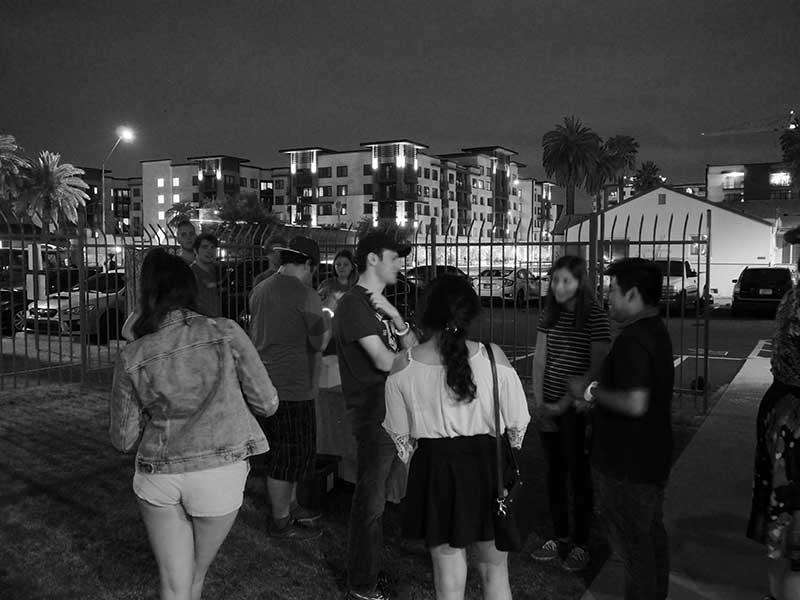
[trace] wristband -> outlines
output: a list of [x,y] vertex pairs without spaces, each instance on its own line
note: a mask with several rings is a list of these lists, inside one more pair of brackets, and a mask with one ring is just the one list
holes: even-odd
[[410,325],[407,321],[403,324],[405,324],[405,328],[401,331],[402,330],[398,330],[395,326],[395,333],[398,337],[402,337],[406,335],[410,332]]
[[331,309],[327,307],[323,307],[322,310],[323,313],[328,313],[331,319],[334,317],[334,311]]
[[599,381],[592,381],[586,388],[583,395],[584,400],[588,403],[592,403],[596,400],[593,395],[593,390],[599,385]]

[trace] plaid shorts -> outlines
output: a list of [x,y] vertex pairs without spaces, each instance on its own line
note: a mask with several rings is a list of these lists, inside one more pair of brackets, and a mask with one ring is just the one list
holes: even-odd
[[280,402],[276,413],[269,418],[258,417],[259,422],[267,438],[270,448],[266,456],[266,475],[277,480],[293,482],[305,481],[313,476],[316,451],[316,427],[315,400],[302,401]]

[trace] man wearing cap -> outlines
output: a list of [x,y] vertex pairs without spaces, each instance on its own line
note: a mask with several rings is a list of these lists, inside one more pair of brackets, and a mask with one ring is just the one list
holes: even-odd
[[256,286],[250,300],[251,321],[250,335],[278,391],[281,401],[277,412],[271,418],[258,418],[270,444],[270,451],[267,455],[266,485],[272,511],[267,533],[274,538],[301,540],[319,537],[321,530],[301,526],[314,524],[321,514],[297,505],[295,484],[312,476],[314,467],[316,430],[315,403],[320,352],[327,346],[331,336],[331,310],[323,312],[321,300],[311,286],[312,276],[319,263],[319,249],[316,242],[306,237],[296,236],[285,246],[276,248],[280,253],[281,266],[276,273]]
[[281,264],[280,259],[280,251],[276,249],[282,247],[287,247],[287,242],[285,238],[279,235],[275,235],[270,237],[266,244],[265,250],[267,255],[268,263],[268,268],[264,271],[256,276],[253,283],[254,288],[261,282],[275,274],[278,270]]
[[410,253],[410,247],[398,243],[383,233],[369,233],[358,242],[356,254],[359,276],[358,283],[339,300],[334,319],[334,333],[336,340],[342,384],[352,428],[357,444],[357,479],[351,507],[348,537],[348,600],[379,600],[386,597],[376,588],[383,540],[382,518],[386,500],[386,486],[396,452],[393,443],[381,425],[385,416],[385,382],[397,354],[416,344],[416,338],[410,326],[383,294],[385,287],[396,282],[402,259]]

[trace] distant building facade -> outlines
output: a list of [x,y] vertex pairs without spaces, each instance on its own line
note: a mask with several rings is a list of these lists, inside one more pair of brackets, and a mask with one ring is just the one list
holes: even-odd
[[800,214],[800,204],[788,164],[779,162],[726,165],[707,165],[706,178],[708,193],[707,198],[712,202],[725,204],[737,209],[762,218],[775,218],[779,216]]

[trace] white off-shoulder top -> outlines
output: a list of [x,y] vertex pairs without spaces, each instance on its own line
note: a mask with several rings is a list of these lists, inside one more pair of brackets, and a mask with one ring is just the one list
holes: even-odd
[[[491,365],[482,344],[469,359],[478,393],[472,402],[458,401],[446,382],[444,366],[427,364],[416,361],[409,350],[403,358],[407,364],[389,376],[386,382],[386,414],[383,426],[394,442],[399,456],[405,462],[409,461],[418,439],[495,434]],[[498,376],[501,431],[505,430],[513,447],[520,448],[530,417],[525,392],[515,369],[498,363],[497,368]]]

